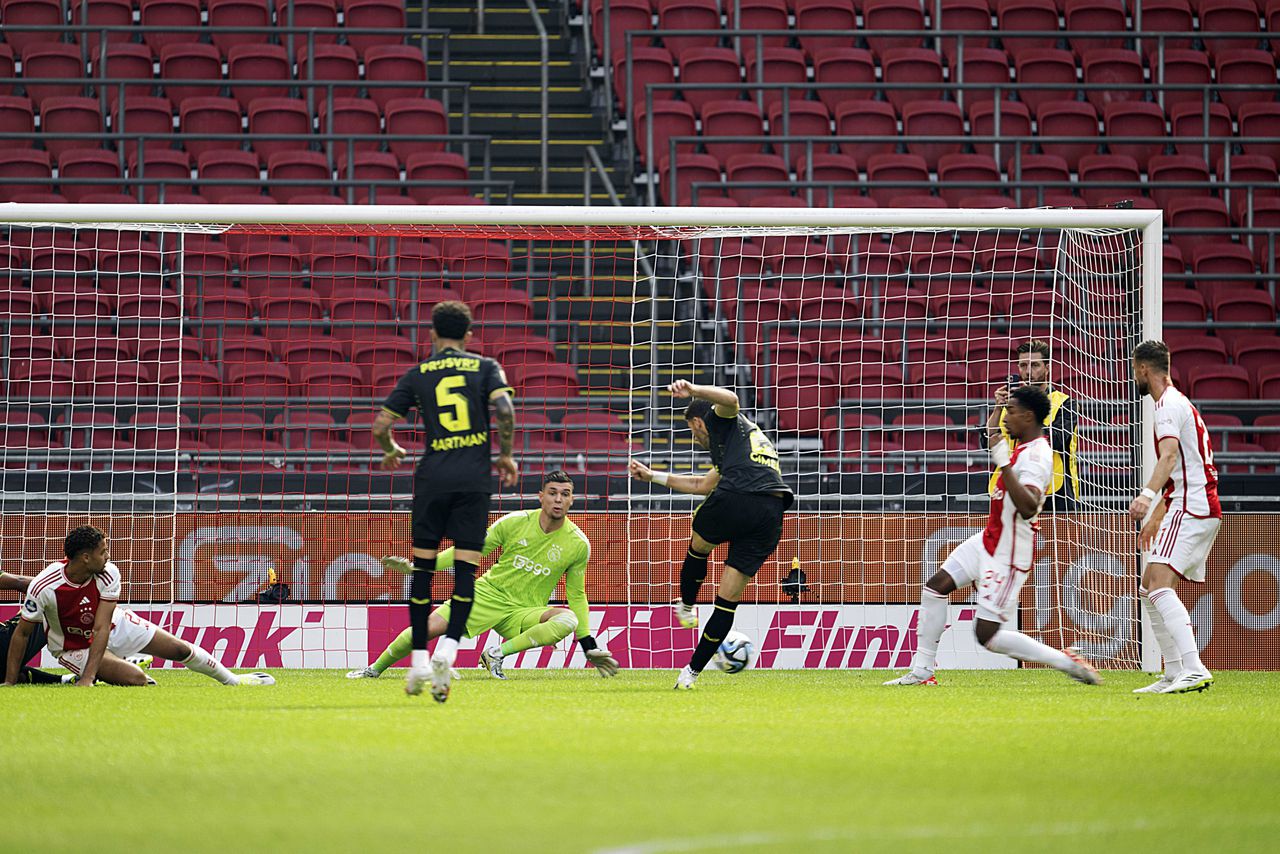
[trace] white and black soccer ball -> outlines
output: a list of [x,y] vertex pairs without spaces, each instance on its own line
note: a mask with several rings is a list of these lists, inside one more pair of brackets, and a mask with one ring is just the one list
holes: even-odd
[[713,660],[716,666],[723,671],[730,674],[737,673],[751,666],[755,654],[754,645],[751,639],[743,633],[738,631],[730,631],[725,637],[714,656]]

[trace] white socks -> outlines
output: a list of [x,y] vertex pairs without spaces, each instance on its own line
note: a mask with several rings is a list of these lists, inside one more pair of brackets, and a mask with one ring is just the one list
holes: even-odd
[[455,660],[459,644],[457,640],[452,639],[446,636],[439,639],[436,646],[435,655],[444,658],[451,667]]
[[925,586],[922,590],[921,601],[921,613],[917,629],[917,648],[912,660],[912,671],[919,674],[926,673],[932,674],[935,669],[938,648],[945,626],[949,596],[940,594]]
[[1181,660],[1183,670],[1202,671],[1206,669],[1200,659],[1188,611],[1172,588],[1161,588],[1148,593],[1148,599],[1155,608],[1163,623]]
[[1177,676],[1182,670],[1181,656],[1173,642],[1163,618],[1158,610],[1149,598],[1149,593],[1145,587],[1140,587],[1139,592],[1142,605],[1147,615],[1164,660],[1164,677],[1171,679]]
[[187,668],[215,679],[225,685],[239,685],[238,677],[233,674],[209,653],[198,646],[191,644],[192,654],[181,663]]
[[1061,671],[1067,671],[1073,664],[1072,660],[1064,653],[1037,641],[1030,637],[1013,630],[1001,628],[986,645],[987,649],[1025,661],[1049,665]]
[[411,659],[411,667],[414,669],[424,669],[428,667],[429,661],[427,649],[413,649]]

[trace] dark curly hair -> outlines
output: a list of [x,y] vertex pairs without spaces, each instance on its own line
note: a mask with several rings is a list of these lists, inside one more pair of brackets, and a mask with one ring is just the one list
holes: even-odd
[[465,303],[458,301],[445,301],[435,305],[432,310],[432,326],[438,338],[461,341],[465,336],[472,326],[472,315],[470,309]]
[[105,540],[105,533],[96,527],[89,525],[84,525],[75,528],[69,532],[64,540],[64,554],[68,560],[74,559],[81,552],[95,549]]
[[1040,389],[1030,385],[1023,385],[1012,392],[1010,397],[1024,407],[1032,411],[1036,416],[1038,423],[1043,423],[1050,413],[1051,405],[1048,395]]

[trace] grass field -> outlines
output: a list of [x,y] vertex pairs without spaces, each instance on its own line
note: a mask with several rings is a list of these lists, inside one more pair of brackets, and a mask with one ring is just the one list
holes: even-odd
[[0,850],[189,851],[239,850],[517,852],[602,852],[966,850],[1161,850],[1274,851],[1280,831],[1280,674],[1227,672],[1202,696],[1133,696],[1128,690],[1148,681],[1141,673],[1110,673],[1102,688],[1083,687],[1049,671],[944,673],[937,689],[882,689],[880,672],[748,672],[734,677],[708,672],[694,692],[671,692],[672,672],[634,671],[606,681],[589,672],[516,672],[504,683],[469,670],[446,705],[404,696],[399,670],[378,681],[349,682],[336,671],[278,672],[275,688],[223,688],[193,674],[161,672],[157,689],[25,687],[0,691],[0,764],[7,782]]

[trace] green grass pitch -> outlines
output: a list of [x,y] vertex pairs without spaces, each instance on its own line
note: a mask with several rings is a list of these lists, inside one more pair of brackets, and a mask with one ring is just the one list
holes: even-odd
[[155,689],[24,687],[0,691],[6,815],[0,848],[12,851],[270,851],[601,852],[813,852],[943,850],[1275,851],[1280,825],[1280,673],[1223,672],[1207,694],[1134,697],[1129,690],[1147,682],[1141,673],[1109,673],[1102,688],[1083,687],[1049,671],[944,672],[940,688],[882,689],[883,672],[750,672],[735,676],[708,672],[693,692],[674,693],[672,672],[634,671],[606,681],[589,672],[515,671],[505,683],[468,670],[446,705],[403,695],[401,670],[377,680],[351,682],[335,671],[279,671],[275,688],[223,688],[192,674],[160,671]]

